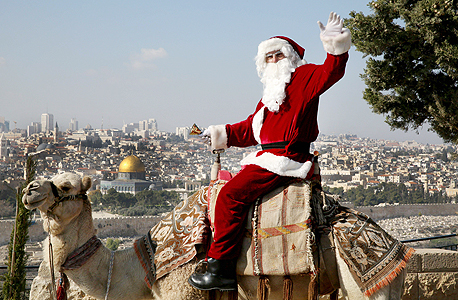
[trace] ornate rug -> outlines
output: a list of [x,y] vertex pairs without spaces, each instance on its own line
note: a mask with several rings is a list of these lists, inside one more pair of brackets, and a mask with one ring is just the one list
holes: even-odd
[[[241,253],[237,263],[237,274],[242,275],[292,275],[308,273],[315,271],[312,252],[312,246],[314,238],[311,227],[311,182],[301,180],[288,185],[279,187],[268,193],[258,200],[259,206],[251,209],[248,215],[246,236],[243,240]],[[209,218],[213,220],[217,195],[227,181],[221,179],[211,184],[208,190]]]
[[[294,182],[286,187],[280,187],[264,196],[256,210],[249,214],[253,218],[248,218],[246,236],[243,240],[242,253],[238,260],[237,271],[238,275],[278,275],[308,273],[314,271],[311,249],[314,238],[311,224],[324,218],[333,228],[340,254],[348,265],[355,280],[365,295],[369,296],[392,281],[405,267],[414,250],[394,239],[365,214],[340,206],[334,195],[314,194],[313,198],[322,199],[323,213],[319,216],[311,216],[310,199],[312,199],[310,181]],[[214,199],[226,181],[221,180],[211,183],[210,187],[202,188],[180,204],[149,231],[152,242],[145,238],[139,239],[135,245],[137,255],[147,273],[145,280],[152,282],[151,269],[155,270],[157,279],[194,258],[197,254],[196,245],[205,244],[208,240],[211,226],[209,221],[214,215],[214,201],[207,201],[207,197]],[[156,247],[154,255],[152,249]]]
[[[160,278],[181,265],[188,262],[197,255],[196,244],[205,244],[209,226],[207,216],[207,204],[206,195],[207,187],[200,189],[178,205],[173,210],[149,231],[152,240],[156,243],[156,253],[154,257],[154,263],[156,267],[156,279]],[[139,257],[140,261],[143,258]]]
[[414,252],[414,249],[407,246],[395,239],[387,233],[370,218],[366,215],[360,212],[344,207],[339,206],[334,217],[332,218],[331,223],[333,227],[337,246],[342,257],[349,267],[352,274],[355,280],[365,295],[369,296],[390,283],[406,266],[406,264]]

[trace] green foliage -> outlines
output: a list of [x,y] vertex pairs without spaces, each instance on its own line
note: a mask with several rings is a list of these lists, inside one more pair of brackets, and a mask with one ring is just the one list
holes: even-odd
[[151,206],[176,206],[179,202],[179,196],[177,192],[173,191],[163,191],[145,190],[136,194],[135,197],[137,200],[137,205]]
[[107,192],[103,197],[103,203],[115,207],[119,207],[124,208],[129,207],[135,204],[135,196],[129,193],[118,193],[115,189],[111,188]]
[[106,247],[111,250],[114,251],[116,251],[118,249],[120,242],[120,240],[119,239],[115,239],[113,240],[112,238],[108,238],[107,241]]
[[98,210],[98,209],[100,205],[103,201],[103,196],[100,190],[93,190],[95,191],[91,191],[88,193],[88,197],[91,202],[93,210]]
[[181,201],[178,193],[173,191],[161,191],[145,190],[133,195],[129,193],[120,193],[113,189],[109,189],[105,195],[101,195],[100,191],[90,192],[89,197],[94,206],[101,207],[118,214],[129,216],[154,215],[169,211]]
[[382,184],[365,189],[361,186],[351,189],[344,193],[342,188],[334,189],[329,189],[330,193],[341,195],[344,201],[350,201],[356,206],[373,206],[382,203],[395,204],[393,203],[406,204],[431,203],[448,203],[452,199],[438,192],[432,194],[424,192],[423,186],[408,189],[404,184],[386,183],[380,183]]
[[3,183],[1,185],[0,183],[1,188],[0,193],[0,217],[14,217],[15,213],[16,199],[16,191],[12,188]]
[[456,1],[451,0],[375,0],[368,4],[373,13],[366,16],[362,13],[352,12],[345,25],[352,31],[352,40],[358,51],[369,57],[362,77],[367,87],[363,96],[375,113],[386,115],[386,122],[394,129],[408,130],[412,129],[416,130],[426,123],[446,142],[458,143],[458,72],[458,18]]
[[[162,209],[153,207],[133,206],[134,207],[125,208],[116,210],[116,213],[125,216],[138,216],[151,215],[155,215],[159,214],[165,211]],[[168,211],[169,209],[165,210]]]
[[22,203],[23,188],[35,178],[36,162],[32,157],[28,157],[26,164],[27,165],[26,170],[27,177],[23,186],[19,187],[16,196],[17,212],[15,222],[15,227],[11,235],[11,239],[8,248],[8,272],[3,276],[4,282],[2,292],[4,300],[13,300],[25,299],[26,275],[25,267],[27,262],[27,255],[25,251],[25,245],[28,239],[28,228],[30,224],[30,211],[26,209]]

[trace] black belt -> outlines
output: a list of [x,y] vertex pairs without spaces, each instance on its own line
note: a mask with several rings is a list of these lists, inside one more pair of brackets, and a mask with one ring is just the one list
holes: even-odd
[[[288,149],[290,152],[303,153],[309,153],[310,147],[310,143],[304,142],[295,142],[295,143],[291,145]],[[266,144],[261,144],[262,150],[275,149],[285,149],[286,147],[290,142],[288,141],[285,141],[281,142],[277,142]]]

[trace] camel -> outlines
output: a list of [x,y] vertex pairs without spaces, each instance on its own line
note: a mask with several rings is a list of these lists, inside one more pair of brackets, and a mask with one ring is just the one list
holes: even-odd
[[[44,230],[50,233],[44,244],[45,257],[40,267],[39,274],[34,280],[29,299],[54,299],[51,295],[50,257],[52,259],[54,272],[58,278],[60,268],[69,254],[84,244],[96,234],[92,219],[91,204],[85,195],[91,184],[91,179],[87,177],[82,178],[74,173],[63,173],[57,175],[50,180],[36,180],[30,183],[24,190],[24,195],[22,201],[27,209],[31,210],[37,208],[42,215]],[[121,299],[173,299],[177,300],[194,299],[208,299],[210,293],[192,288],[186,281],[194,270],[197,263],[194,260],[177,268],[155,282],[150,290],[144,280],[145,272],[133,248],[114,252],[110,285],[108,282],[111,253],[109,249],[101,246],[83,265],[75,269],[63,271],[73,283],[79,287],[71,287],[68,299],[105,299],[108,285],[108,299],[114,300]],[[337,255],[339,277],[341,284],[341,291],[345,299],[400,299],[402,294],[405,270],[388,285],[378,291],[369,298],[365,297],[352,278],[349,270],[344,261]],[[256,300],[258,279],[256,276],[238,276],[239,287],[238,300]],[[293,284],[293,299],[307,299],[307,290],[310,280],[310,276],[291,276]],[[269,282],[270,286],[269,299],[283,299],[283,276],[269,276]],[[227,299],[227,293],[221,293],[218,299]],[[52,256],[47,255],[52,244]]]

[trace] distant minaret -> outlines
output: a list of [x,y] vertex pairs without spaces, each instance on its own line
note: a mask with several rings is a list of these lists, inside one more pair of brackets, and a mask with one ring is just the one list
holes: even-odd
[[54,130],[54,142],[57,143],[58,143],[59,133],[59,128],[57,122],[56,123]]

